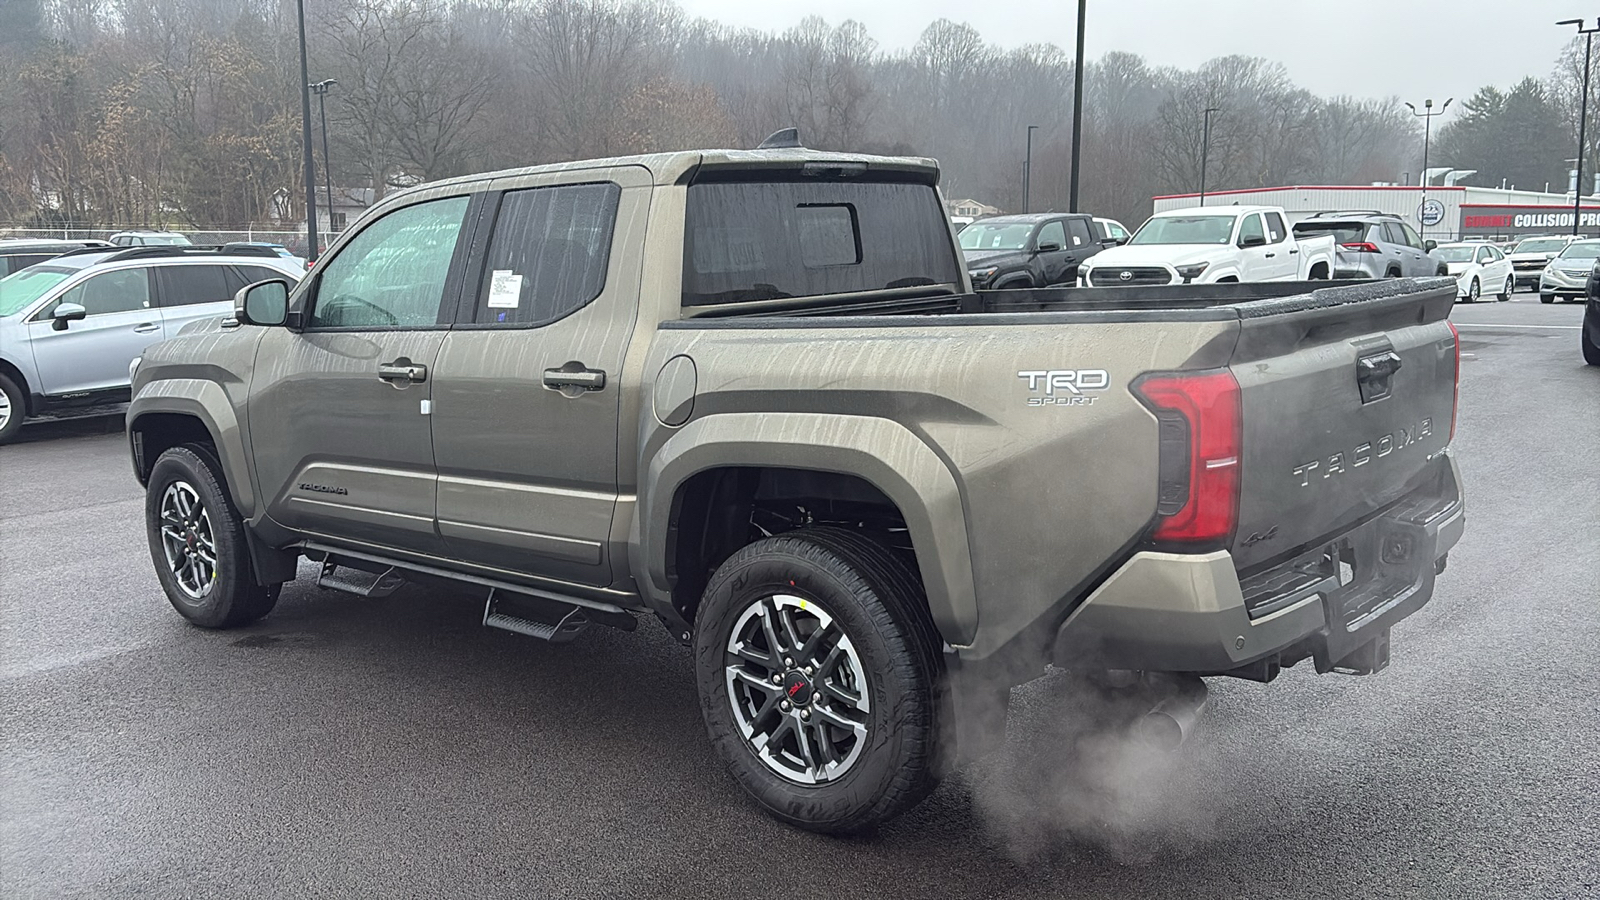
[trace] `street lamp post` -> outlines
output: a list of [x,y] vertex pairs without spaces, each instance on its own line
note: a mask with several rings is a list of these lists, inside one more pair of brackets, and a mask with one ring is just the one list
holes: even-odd
[[1024,213],[1031,212],[1031,155],[1032,133],[1040,127],[1036,125],[1027,125],[1026,130],[1026,153],[1024,171]]
[[1211,129],[1210,123],[1212,114],[1221,110],[1217,107],[1209,107],[1203,110],[1203,132],[1202,155],[1200,171],[1199,205],[1203,207],[1205,203],[1208,154]]
[[1433,108],[1433,99],[1425,99],[1423,111],[1418,111],[1414,105],[1408,102],[1404,104],[1415,116],[1425,118],[1425,138],[1421,185],[1421,204],[1418,211],[1419,235],[1425,235],[1427,225],[1424,218],[1427,200],[1427,190],[1429,185],[1428,160],[1431,137],[1431,118],[1442,115],[1454,99],[1449,97],[1436,112]]
[[327,208],[330,221],[330,233],[334,225],[334,207],[331,180],[331,159],[329,151],[326,123],[325,98],[328,92],[337,81],[333,79],[328,79],[311,85],[310,89],[317,95],[318,99],[323,155],[323,166],[326,189]]
[[1069,212],[1079,212],[1079,195],[1084,74],[1085,66],[1084,59],[1086,8],[1087,0],[1079,0],[1076,36],[1076,46],[1073,119],[1071,145],[1071,163],[1069,193]]
[[308,248],[308,261],[315,262],[318,257],[318,239],[316,225],[315,172],[311,131],[310,92],[308,69],[304,7],[304,0],[296,0],[297,7],[301,75],[303,156],[304,178],[306,193],[306,208]]
[[1557,25],[1575,25],[1585,39],[1585,52],[1580,105],[1580,121],[1574,190],[1574,200],[1572,233],[1575,237],[1580,233],[1579,228],[1581,205],[1583,170],[1582,165],[1585,151],[1587,98],[1588,100],[1592,41],[1592,36],[1596,31],[1600,31],[1600,18],[1595,26],[1586,28],[1582,19],[1561,20]]

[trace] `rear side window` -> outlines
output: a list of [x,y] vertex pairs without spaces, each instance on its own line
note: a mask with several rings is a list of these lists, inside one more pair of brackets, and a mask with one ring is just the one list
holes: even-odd
[[0,258],[0,277],[48,260],[54,257],[50,254],[32,254],[28,255],[18,255],[4,258]]
[[1281,215],[1275,212],[1268,212],[1266,216],[1268,239],[1270,243],[1278,243],[1285,239],[1287,232]]
[[603,291],[621,190],[614,182],[539,188],[506,192],[502,201],[490,245],[482,282],[479,286],[473,322],[480,324],[541,325],[556,321],[592,302]]
[[1071,248],[1080,248],[1088,245],[1094,240],[1089,230],[1087,221],[1082,219],[1071,219],[1066,222],[1071,241]]
[[226,301],[232,297],[223,265],[171,265],[156,267],[162,307],[168,308]]
[[883,289],[959,283],[960,276],[948,226],[933,187],[926,184],[845,180],[717,181],[695,183],[688,188],[683,276],[683,306],[853,293]]

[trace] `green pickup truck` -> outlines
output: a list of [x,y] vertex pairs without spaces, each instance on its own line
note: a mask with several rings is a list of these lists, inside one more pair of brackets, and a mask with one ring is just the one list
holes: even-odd
[[776,149],[696,151],[540,166],[428,184],[387,198],[343,234],[303,283],[261,282],[240,291],[232,318],[194,325],[136,362],[128,426],[134,469],[146,489],[151,557],[172,605],[197,626],[240,627],[265,615],[306,558],[323,586],[377,597],[421,576],[450,579],[484,594],[484,624],[558,642],[598,625],[630,629],[647,612],[692,650],[709,738],[739,783],[771,814],[803,828],[836,833],[864,830],[913,806],[952,764],[998,739],[1010,688],[1055,667],[1173,686],[1154,711],[1178,739],[1203,700],[1205,675],[1269,681],[1291,664],[1365,675],[1388,664],[1390,627],[1425,604],[1465,521],[1458,473],[1450,453],[1459,362],[1449,279],[974,292],[943,208],[934,161]]

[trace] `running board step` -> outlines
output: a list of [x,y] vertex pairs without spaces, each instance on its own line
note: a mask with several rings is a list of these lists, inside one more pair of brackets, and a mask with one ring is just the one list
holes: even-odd
[[393,565],[377,573],[342,566],[331,558],[322,563],[316,583],[318,587],[345,592],[368,598],[381,598],[392,594],[406,583],[406,579]]
[[573,639],[591,624],[588,612],[583,608],[540,597],[510,593],[491,588],[486,599],[483,625],[525,635],[554,643],[565,643]]

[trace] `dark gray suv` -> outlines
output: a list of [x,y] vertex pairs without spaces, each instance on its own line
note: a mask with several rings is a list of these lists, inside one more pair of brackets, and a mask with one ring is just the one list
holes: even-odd
[[1371,278],[1424,277],[1443,274],[1442,263],[1432,257],[1435,241],[1424,241],[1411,226],[1397,216],[1376,211],[1319,212],[1293,225],[1296,237],[1310,237],[1332,234],[1337,240],[1335,278]]

